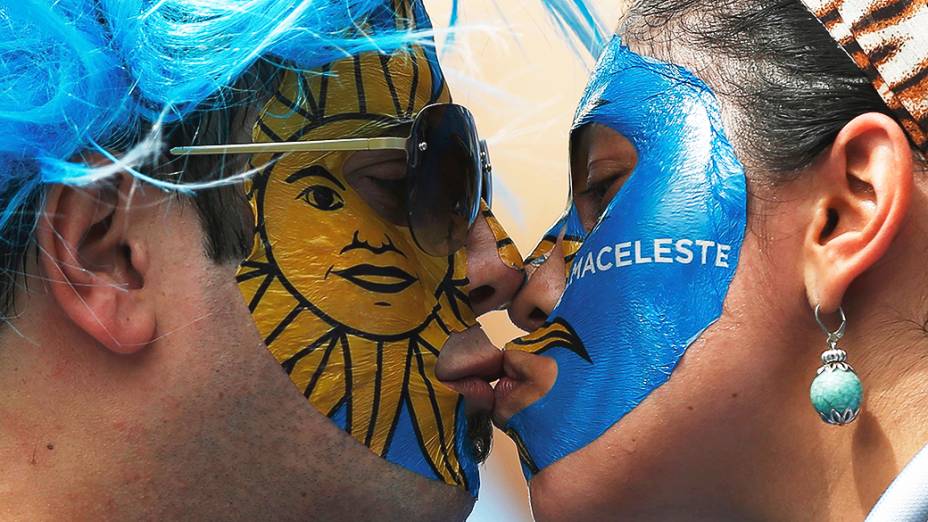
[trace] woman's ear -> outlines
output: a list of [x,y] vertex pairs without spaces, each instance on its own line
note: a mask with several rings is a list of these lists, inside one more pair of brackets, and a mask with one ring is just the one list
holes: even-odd
[[39,255],[39,266],[47,279],[52,298],[76,326],[86,332],[107,348],[118,353],[134,353],[148,345],[155,337],[156,324],[155,309],[143,290],[148,266],[145,243],[131,236],[132,193],[131,188],[134,181],[129,175],[121,175],[113,179],[84,187],[53,185],[48,189],[45,206],[38,220],[36,238]]
[[906,217],[913,185],[913,155],[904,131],[892,118],[878,113],[867,113],[852,120],[839,132],[833,144],[812,167],[814,179],[811,218],[804,236],[804,277],[810,306],[820,305],[823,312],[830,313],[838,308],[850,284],[885,255]]

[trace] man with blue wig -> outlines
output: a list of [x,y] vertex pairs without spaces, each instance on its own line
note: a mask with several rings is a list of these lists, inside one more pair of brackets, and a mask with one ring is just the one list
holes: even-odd
[[235,281],[236,270],[252,248],[253,222],[240,187],[229,182],[248,176],[248,156],[170,156],[172,147],[248,142],[259,110],[276,91],[281,69],[308,72],[336,59],[374,49],[390,51],[420,37],[414,30],[358,32],[381,4],[381,0],[209,2],[174,0],[33,1],[0,2],[0,275],[0,302],[5,323],[0,333],[0,520],[163,520],[287,520],[306,519],[451,520],[465,517],[474,501],[465,490],[429,480],[380,458],[308,405],[263,343]]

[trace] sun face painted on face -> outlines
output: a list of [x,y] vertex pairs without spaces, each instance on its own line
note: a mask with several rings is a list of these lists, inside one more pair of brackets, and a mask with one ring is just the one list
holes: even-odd
[[512,240],[492,213],[485,201],[481,201],[481,213],[496,241],[496,247],[499,257],[506,266],[512,269],[520,271],[523,269],[523,263],[521,255]]
[[[477,324],[466,294],[466,255],[463,250],[448,257],[431,257],[418,248],[402,218],[404,198],[403,166],[353,168],[350,152],[304,153],[254,156],[251,163],[264,169],[248,189],[256,217],[256,248],[238,274],[239,285],[270,351],[311,404],[375,453],[410,470],[475,493],[479,485],[476,465],[470,450],[461,396],[435,379],[435,367],[440,351],[450,335]],[[316,73],[284,73],[277,93],[260,114],[254,135],[255,142],[313,140],[401,135],[417,112],[429,104],[451,101],[433,52],[418,46],[390,55],[370,53],[335,63]],[[420,1],[395,2],[396,23],[422,28],[429,22]]]
[[[262,209],[275,209],[263,212],[265,233],[276,240],[270,251],[282,275],[300,296],[334,296],[326,299],[313,299],[313,305],[321,315],[338,324],[352,325],[368,334],[385,337],[407,335],[418,328],[436,306],[436,295],[448,272],[448,259],[435,259],[422,255],[412,239],[408,229],[385,222],[362,198],[340,174],[339,154],[331,154],[316,161],[303,155],[284,156],[270,170],[271,183],[266,183],[260,193]],[[306,229],[294,224],[328,224],[325,240],[306,238]],[[377,315],[376,320],[369,319],[358,325],[360,311]]]

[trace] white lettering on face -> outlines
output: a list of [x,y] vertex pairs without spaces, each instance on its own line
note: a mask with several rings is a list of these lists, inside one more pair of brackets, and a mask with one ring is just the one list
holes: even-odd
[[701,247],[701,264],[705,265],[707,262],[707,254],[708,248],[716,243],[712,241],[700,240],[695,240],[695,244]]
[[612,268],[613,264],[611,261],[607,263],[603,263],[603,256],[608,253],[612,252],[612,247],[607,245],[602,248],[599,252],[596,258],[596,268],[600,271],[606,271]]
[[728,256],[731,248],[730,245],[718,244],[716,253],[716,257],[715,266],[723,268],[728,268]]
[[591,252],[586,256],[583,269],[580,278],[585,277],[587,273],[591,273],[595,274],[595,271],[593,257],[593,253]]
[[616,267],[621,267],[628,266],[633,264],[631,259],[625,259],[630,258],[631,254],[629,250],[628,250],[631,246],[631,242],[624,242],[622,243],[618,243],[615,248],[615,263]]
[[[654,263],[667,264],[690,264],[695,261],[703,265],[711,264],[719,268],[729,268],[729,257],[732,246],[708,240],[659,238],[649,241],[619,242],[613,246],[607,245],[595,252],[590,252],[574,261],[568,282],[583,278],[589,274],[594,275],[612,270],[633,265],[645,265]],[[650,241],[653,248],[651,253],[653,257],[649,257],[642,247],[643,242],[647,245]],[[700,256],[696,259],[693,245],[699,248]],[[714,258],[710,258],[712,248],[715,247]]]
[[668,255],[672,252],[670,246],[672,243],[672,239],[668,238],[659,238],[654,240],[654,261],[657,263],[673,263],[673,259]]
[[580,272],[582,268],[582,264],[575,258],[573,264],[571,268],[571,280],[575,280],[580,278]]
[[652,259],[648,257],[641,257],[641,241],[634,241],[634,254],[635,252],[634,260],[634,264],[644,264],[651,263]]
[[693,258],[693,253],[690,248],[693,244],[692,240],[686,239],[680,239],[675,243],[675,247],[678,254],[675,258],[675,262],[683,264],[688,264],[692,262]]

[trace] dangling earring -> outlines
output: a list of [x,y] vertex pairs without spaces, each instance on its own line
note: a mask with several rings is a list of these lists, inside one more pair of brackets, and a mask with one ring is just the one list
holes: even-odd
[[855,420],[859,414],[862,401],[862,384],[854,370],[846,361],[847,353],[838,347],[837,343],[844,335],[846,328],[846,316],[840,306],[841,323],[837,330],[831,332],[820,319],[820,305],[815,306],[815,320],[827,336],[828,347],[821,355],[822,365],[818,370],[810,388],[811,401],[822,420],[829,424],[838,425],[845,425]]

